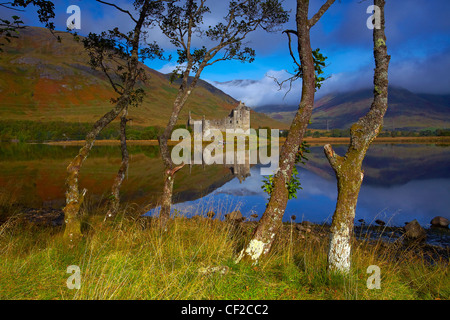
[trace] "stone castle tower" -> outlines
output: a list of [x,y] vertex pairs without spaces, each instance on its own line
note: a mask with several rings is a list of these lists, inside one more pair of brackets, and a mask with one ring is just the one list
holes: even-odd
[[204,115],[202,120],[196,120],[192,119],[190,111],[187,123],[187,127],[193,127],[195,123],[201,122],[203,132],[209,129],[217,129],[222,131],[226,131],[226,129],[241,129],[245,131],[250,129],[250,108],[246,106],[241,101],[238,106],[230,112],[230,113],[227,117],[220,119],[206,120]]

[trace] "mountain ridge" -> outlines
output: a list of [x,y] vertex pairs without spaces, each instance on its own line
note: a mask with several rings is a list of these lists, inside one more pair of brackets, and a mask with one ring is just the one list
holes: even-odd
[[[4,51],[0,57],[0,117],[5,120],[59,121],[70,122],[94,122],[112,108],[110,101],[115,95],[106,77],[102,72],[94,70],[88,64],[89,58],[81,43],[74,41],[72,35],[65,33],[59,34],[62,39],[61,44],[46,28],[28,27],[20,32],[19,37],[3,47]],[[132,125],[147,126],[165,126],[170,116],[173,102],[178,91],[178,86],[168,81],[168,76],[146,66],[142,65],[150,79],[142,86],[147,94],[142,105],[129,109],[129,115],[133,120]],[[195,117],[204,116],[213,119],[227,116],[232,108],[237,107],[238,101],[204,80],[200,81],[179,116],[179,124],[185,124],[190,110]],[[267,126],[276,128],[288,126],[252,110],[252,127]]]
[[[431,128],[450,128],[450,95],[419,94],[400,87],[390,86],[388,100],[389,105],[385,117],[385,126],[391,130],[417,130]],[[336,92],[328,94],[315,101],[312,118],[312,122],[309,126],[310,129],[347,129],[369,110],[373,99],[373,89],[367,88],[353,91],[341,92]],[[274,113],[275,104],[256,108],[256,111],[262,112],[277,120],[290,123],[299,106],[280,106]]]

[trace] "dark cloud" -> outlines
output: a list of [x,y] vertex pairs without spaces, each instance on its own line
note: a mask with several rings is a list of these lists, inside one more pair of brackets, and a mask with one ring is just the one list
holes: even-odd
[[[406,42],[416,39],[420,41],[437,34],[444,36],[450,32],[450,20],[447,16],[450,11],[450,0],[408,0],[406,1],[386,1],[386,17],[387,33],[392,50]],[[361,46],[371,48],[371,33],[366,26],[366,22],[369,15],[366,11],[367,7],[373,3],[369,1],[344,0],[335,2],[312,30],[312,45],[326,48],[345,47],[351,48]],[[101,5],[93,1],[80,1],[54,0],[56,11],[55,23],[60,30],[65,30],[65,23],[68,15],[65,11],[68,6],[73,4],[80,6],[82,13],[83,26],[80,34],[86,34],[92,31],[99,31],[108,29],[118,26],[128,30],[132,25],[126,15],[109,6]],[[249,36],[248,41],[262,54],[269,54],[286,47],[286,38],[279,33],[269,34],[263,31],[258,31]],[[204,20],[205,26],[212,25],[223,19],[227,12],[227,1],[214,1],[209,2],[211,13],[206,15]],[[5,17],[12,14],[19,14],[28,23],[32,25],[39,25],[36,13],[31,7],[25,13],[8,10],[0,7],[0,16]],[[290,10],[290,21],[280,28],[282,29],[295,29],[296,0],[284,0],[283,5],[285,9]],[[311,17],[325,1],[321,0],[311,0],[310,9]],[[133,12],[132,1],[119,0],[114,3]],[[155,38],[160,39],[157,29],[152,31]],[[169,42],[163,43],[169,47]]]
[[[435,34],[446,35],[450,32],[450,21],[448,18],[448,12],[450,12],[450,1],[444,0],[436,0],[432,1],[422,0],[408,0],[406,1],[387,1],[385,9],[386,23],[386,33],[392,49],[409,41],[416,39],[425,39]],[[370,15],[366,11],[368,6],[373,4],[371,1],[359,2],[361,1],[348,0],[341,3],[337,2],[328,10],[316,26],[312,30],[312,41],[318,45],[328,47],[342,46],[351,48],[360,46],[365,47],[372,45],[371,31],[366,26],[366,22]],[[327,33],[324,25],[332,25],[333,27]]]
[[440,54],[431,55],[425,58],[416,58],[395,63],[391,66],[389,79],[392,84],[406,88],[414,92],[422,93],[445,94],[450,93],[450,79],[449,75],[450,65],[450,56],[446,53],[438,53]]
[[[448,72],[450,64],[450,58],[447,53],[450,48],[450,19],[446,18],[450,10],[450,0],[418,0],[396,1],[391,0],[386,2],[386,31],[388,39],[388,52],[392,56],[390,72],[390,83],[417,92],[440,93],[449,93],[450,89]],[[365,25],[370,14],[365,11],[372,1],[342,0],[334,3],[312,30],[312,48],[319,47],[329,58],[331,66],[328,70],[334,73],[324,84],[317,96],[339,90],[343,91],[372,85],[373,70],[372,45],[372,33]],[[100,5],[93,1],[59,0],[54,2],[56,9],[56,25],[59,30],[64,30],[67,17],[66,8],[72,4],[79,5],[82,13],[82,29],[79,33],[83,35],[93,32],[98,32],[116,27],[126,30],[131,28],[132,24],[127,16],[111,7]],[[217,86],[238,99],[249,100],[257,106],[266,101],[281,104],[297,104],[300,96],[300,82],[295,83],[291,92],[283,99],[287,87],[280,91],[273,80],[261,77],[255,82],[236,85],[232,83],[218,83]],[[286,67],[270,65],[270,59],[266,59],[268,73],[273,73],[283,78],[281,68],[291,69],[292,63],[288,57],[286,36],[276,33],[257,31],[248,37],[249,44],[256,49],[257,57],[278,57],[273,60],[286,59]],[[209,4],[212,12],[204,17],[205,26],[215,24],[226,15],[228,5],[227,1],[210,0]],[[31,9],[24,12],[15,12],[0,7],[0,17],[6,17],[17,14],[23,17],[25,22],[30,25],[39,25],[36,12]],[[296,0],[284,0],[284,7],[290,11],[291,20],[281,28],[295,29]],[[167,51],[174,48],[158,29],[150,30],[152,40],[157,40]],[[325,0],[311,0],[310,11],[311,16],[318,10]],[[131,1],[121,0],[114,2],[130,10],[133,10]],[[200,46],[208,42],[203,39],[196,39],[194,45]],[[353,58],[355,63],[344,61],[346,56]],[[239,70],[228,70],[234,74],[239,74]],[[242,80],[247,78],[243,71]]]

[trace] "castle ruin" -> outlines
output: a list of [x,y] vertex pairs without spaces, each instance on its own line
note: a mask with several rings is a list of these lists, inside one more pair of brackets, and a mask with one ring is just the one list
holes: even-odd
[[[238,106],[231,111],[229,115],[221,119],[206,120],[204,114],[201,121],[192,119],[190,110],[187,123],[187,128],[194,128],[194,125],[197,125],[197,130],[200,129],[202,133],[203,133],[210,129],[217,129],[223,132],[229,129],[241,129],[245,132],[250,129],[250,108],[246,106],[241,101]],[[244,164],[237,164],[236,153],[233,152],[235,157],[234,164],[225,166],[230,169],[232,175],[238,178],[241,184],[250,175],[250,164],[248,158],[246,160]],[[202,156],[202,161],[204,166],[203,158]]]
[[228,116],[224,118],[220,119],[206,120],[204,115],[202,120],[195,120],[191,118],[191,113],[189,110],[189,115],[187,123],[187,128],[193,128],[195,123],[201,124],[203,133],[209,129],[217,129],[221,131],[225,131],[228,129],[241,129],[245,131],[250,129],[250,108],[246,106],[241,101],[238,106],[232,110]]

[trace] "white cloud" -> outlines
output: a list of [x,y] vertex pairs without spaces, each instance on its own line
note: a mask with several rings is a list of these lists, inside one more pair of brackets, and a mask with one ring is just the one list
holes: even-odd
[[157,71],[164,74],[172,73],[178,66],[181,66],[182,70],[185,66],[186,65],[180,65],[176,63],[168,63],[164,65],[161,68],[156,70]]
[[[270,105],[282,106],[284,105],[289,106],[296,105],[300,102],[301,96],[301,80],[297,80],[290,85],[289,81],[284,83],[281,89],[274,78],[279,82],[289,78],[290,74],[283,70],[269,70],[264,78],[257,80],[236,80],[225,82],[208,81],[213,85],[236,99],[244,102],[249,106],[255,108]],[[345,91],[363,88],[371,86],[371,75],[366,70],[354,73],[341,73],[333,75],[323,83],[322,87],[316,94],[317,99],[327,94],[338,91]]]
[[284,71],[269,70],[264,78],[257,80],[236,80],[225,82],[208,81],[218,88],[236,99],[244,102],[249,106],[254,108],[269,104],[288,105],[299,102],[301,89],[299,80],[293,83],[291,91],[286,96],[289,86],[286,82],[281,89],[272,77],[274,77],[281,81],[290,76]]

